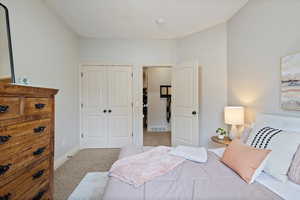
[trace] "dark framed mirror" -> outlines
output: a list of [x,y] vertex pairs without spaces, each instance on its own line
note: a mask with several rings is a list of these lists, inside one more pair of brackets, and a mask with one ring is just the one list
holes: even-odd
[[0,83],[15,83],[14,63],[13,59],[13,55],[11,37],[9,14],[8,10],[6,6],[0,3]]

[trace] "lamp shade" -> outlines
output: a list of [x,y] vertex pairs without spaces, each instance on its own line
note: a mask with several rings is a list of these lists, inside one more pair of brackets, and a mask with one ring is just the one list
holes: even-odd
[[231,106],[228,106],[227,108],[226,106],[224,110],[225,124],[234,125],[243,125],[244,123],[244,107],[240,106],[235,107]]

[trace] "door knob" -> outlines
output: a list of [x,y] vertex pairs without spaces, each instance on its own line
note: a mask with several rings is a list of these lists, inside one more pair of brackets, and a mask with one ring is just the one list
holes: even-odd
[[113,112],[111,111],[113,110],[108,110],[109,113]]
[[108,110],[103,110],[103,113],[106,113],[107,111]]
[[195,115],[198,113],[195,111],[193,111],[192,114]]

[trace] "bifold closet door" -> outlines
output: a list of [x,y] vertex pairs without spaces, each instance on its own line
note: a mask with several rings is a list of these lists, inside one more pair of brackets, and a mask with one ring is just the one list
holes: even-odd
[[108,142],[110,147],[115,148],[121,147],[128,144],[132,143],[132,77],[131,75],[132,71],[132,67],[119,67],[114,66],[114,67],[107,67],[108,79],[108,125]]
[[83,66],[82,89],[82,104],[83,102],[82,111],[82,146],[88,148],[118,148],[131,143],[132,141],[132,75],[131,77],[132,69],[133,68],[124,66],[110,66],[106,67],[98,66]]
[[107,83],[107,72],[106,67],[96,66],[90,66],[88,67],[84,67],[82,73],[82,78],[81,82],[82,86],[82,132],[81,134],[82,144],[84,147],[95,148],[103,148],[108,146],[108,133],[107,100],[107,93],[108,88]]

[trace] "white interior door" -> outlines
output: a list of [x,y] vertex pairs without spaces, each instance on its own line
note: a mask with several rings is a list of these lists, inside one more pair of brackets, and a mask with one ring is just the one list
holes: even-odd
[[115,148],[121,147],[127,144],[132,143],[132,108],[133,110],[132,103],[132,67],[108,67],[108,119],[108,142],[110,147]]
[[82,72],[82,78],[81,82],[82,88],[81,87],[82,95],[82,136],[82,146],[90,148],[103,148],[108,146],[108,128],[107,105],[107,93],[108,89],[107,84],[107,72],[106,67],[96,66],[89,66],[87,67],[83,67]]
[[86,148],[118,148],[131,143],[132,141],[132,86],[131,67],[125,67],[110,66],[106,67],[102,66],[84,66],[82,69],[83,74],[81,87],[82,99],[82,132],[81,145]]
[[172,98],[173,96],[172,103],[172,145],[188,145],[197,146],[199,143],[199,85],[199,69],[198,64],[180,64],[172,68],[172,83],[173,91]]

